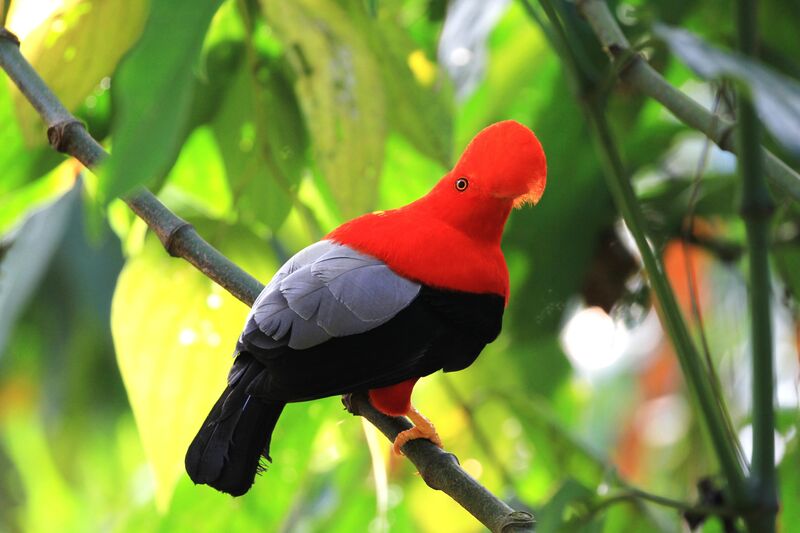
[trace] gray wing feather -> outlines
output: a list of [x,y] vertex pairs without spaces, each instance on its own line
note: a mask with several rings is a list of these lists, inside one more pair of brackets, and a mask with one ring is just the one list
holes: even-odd
[[328,290],[323,283],[312,275],[308,266],[300,269],[294,272],[282,280],[278,286],[279,290],[292,310],[304,319],[309,320],[315,315],[320,306],[321,300],[325,297]]
[[396,275],[386,265],[380,265],[365,266],[336,278],[327,285],[332,294],[352,312],[361,319],[367,322],[376,322],[383,323],[389,320],[410,303],[418,294],[420,286]]
[[268,293],[266,297],[261,304],[254,308],[254,321],[258,328],[265,334],[276,339],[280,339],[286,335],[289,331],[296,315],[288,307],[286,300],[279,291],[275,290]]
[[305,349],[323,343],[332,337],[315,323],[308,320],[298,319],[293,322],[288,347],[295,349]]
[[397,275],[382,262],[345,246],[326,241],[321,241],[297,253],[278,271],[256,300],[246,323],[241,339],[247,336],[250,343],[265,349],[287,345],[295,349],[304,349],[323,343],[331,338],[363,333],[388,321],[413,301],[421,286]]

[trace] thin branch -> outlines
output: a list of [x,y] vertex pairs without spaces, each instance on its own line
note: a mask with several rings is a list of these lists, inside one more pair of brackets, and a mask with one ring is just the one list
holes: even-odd
[[[641,254],[651,287],[659,303],[659,317],[672,342],[688,387],[697,404],[721,468],[728,483],[734,503],[746,501],[744,476],[732,441],[737,437],[730,434],[725,423],[724,402],[715,396],[701,358],[692,339],[665,274],[663,266],[657,258],[647,238],[645,221],[635,193],[626,173],[620,154],[606,118],[602,103],[585,95],[579,95],[578,101],[593,131],[607,184],[614,201],[634,239]],[[550,5],[552,0],[540,0],[553,27],[561,24]],[[571,46],[566,37],[559,47],[564,48]],[[580,71],[580,65],[571,65],[570,71]],[[573,54],[561,59],[572,61]],[[590,0],[584,6],[594,2]]]
[[[140,188],[123,199],[134,212],[148,224],[171,256],[185,259],[244,303],[252,303],[263,287],[259,282],[225,257],[202,238],[189,223],[174,214],[146,189]],[[58,151],[72,155],[88,168],[97,168],[109,155],[103,148],[86,130],[85,126],[65,108],[19,51],[19,40],[7,29],[0,29],[0,65],[48,124],[47,136],[51,146]]]
[[[251,305],[262,289],[263,285],[225,257],[199,236],[191,225],[174,214],[147,190],[142,188],[123,199],[155,232],[170,255],[183,258],[247,305]],[[425,440],[414,440],[406,444],[403,449],[407,456],[418,469],[426,483],[433,488],[445,492],[492,531],[500,533],[529,533],[534,531],[535,521],[530,513],[514,510],[488,491],[461,468],[456,458]],[[0,65],[40,114],[48,125],[48,138],[55,149],[73,156],[89,168],[94,168],[108,156],[107,152],[90,136],[83,125],[67,111],[21,54],[17,38],[5,29],[0,29]],[[364,395],[354,395],[352,401],[353,411],[368,420],[392,440],[400,431],[410,428],[410,422],[404,418],[388,417],[375,410]]]
[[[416,467],[421,476],[429,487],[446,493],[492,531],[507,533],[514,533],[530,532],[534,530],[534,520],[530,513],[522,511],[515,511],[492,494],[461,468],[456,457],[424,439],[411,440],[403,447],[403,451]],[[410,422],[404,418],[386,416],[375,409],[368,400],[366,394],[361,393],[350,396],[348,410],[353,414],[365,417],[391,440],[395,439],[398,433],[412,427]]]
[[[750,95],[744,87],[739,87],[738,114],[741,126],[738,130],[738,144],[742,149],[737,163],[743,182],[740,212],[745,224],[749,251],[749,301],[751,329],[753,444],[752,467],[750,479],[750,498],[755,507],[753,515],[748,518],[748,525],[752,531],[768,533],[775,531],[778,500],[775,465],[774,431],[775,425],[774,402],[774,373],[771,304],[771,286],[768,260],[769,252],[769,231],[774,205],[763,176],[763,162],[762,151],[758,149],[761,139],[761,127]],[[746,56],[755,55],[757,40],[757,3],[752,0],[738,0],[737,5],[737,25],[740,51]]]
[[[681,236],[681,243],[683,252],[684,268],[686,275],[691,311],[697,325],[700,343],[714,394],[719,401],[725,401],[720,380],[713,360],[699,301],[699,294],[695,269],[692,263],[689,245],[689,236],[694,235],[695,210],[699,195],[701,180],[706,168],[710,150],[711,139],[705,136],[702,150],[696,168],[687,210],[687,216]],[[730,436],[735,434],[734,426],[728,411],[724,405],[720,407]],[[716,91],[712,108],[712,117],[718,118],[717,111],[720,104],[723,87]],[[747,460],[738,439],[733,439],[740,462],[744,464]]]
[[613,492],[599,499],[586,511],[575,520],[583,523],[601,511],[611,506],[621,503],[629,503],[636,504],[645,501],[663,507],[679,510],[683,516],[695,515],[705,517],[713,516],[731,519],[736,517],[736,510],[726,506],[700,505],[695,505],[650,493],[633,488]]
[[[713,114],[665,80],[640,54],[634,52],[630,44],[609,10],[605,0],[576,0],[577,8],[587,20],[604,49],[613,61],[623,60],[624,64],[619,70],[619,78],[626,83],[658,101],[685,124],[705,134],[723,150],[738,154],[739,150],[735,134],[736,124],[721,117],[715,118]],[[765,170],[772,183],[787,193],[796,201],[800,201],[800,175],[769,151],[762,148]]]

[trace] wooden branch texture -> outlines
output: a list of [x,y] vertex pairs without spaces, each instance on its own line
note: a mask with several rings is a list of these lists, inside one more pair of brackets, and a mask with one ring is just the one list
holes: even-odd
[[[224,256],[201,237],[190,224],[174,214],[147,189],[141,188],[123,199],[129,207],[148,224],[171,256],[183,258],[250,307],[263,288],[262,284]],[[486,489],[460,467],[455,456],[440,449],[426,440],[412,440],[402,448],[405,454],[417,468],[425,482],[432,488],[446,493],[493,532],[512,533],[534,532],[535,520],[529,512],[514,510]],[[96,168],[109,155],[73,115],[64,107],[19,51],[19,40],[7,29],[0,29],[0,65],[48,124],[48,138],[53,148],[76,158],[88,168]],[[353,395],[350,411],[367,419],[391,440],[400,432],[412,426],[406,418],[384,416],[372,406],[364,395]]]
[[[713,114],[668,82],[639,54],[632,50],[629,42],[610,12],[605,0],[576,0],[578,9],[588,22],[603,48],[613,61],[620,60],[626,62],[619,70],[619,79],[659,102],[685,124],[703,133],[723,150],[738,154],[737,137],[734,133],[736,124]],[[796,201],[800,201],[800,175],[768,150],[762,148],[764,160],[764,168],[772,184],[789,194]]]

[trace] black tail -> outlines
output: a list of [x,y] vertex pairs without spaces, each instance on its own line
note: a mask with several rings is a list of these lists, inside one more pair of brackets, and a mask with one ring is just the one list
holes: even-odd
[[269,460],[269,446],[272,433],[285,404],[265,401],[247,394],[248,385],[266,369],[248,353],[241,353],[235,361],[228,380],[229,384],[209,414],[187,452],[185,460],[186,469],[191,479],[197,484],[206,484],[220,491],[236,496],[246,493],[252,485],[256,474],[260,469],[260,460],[262,456]]

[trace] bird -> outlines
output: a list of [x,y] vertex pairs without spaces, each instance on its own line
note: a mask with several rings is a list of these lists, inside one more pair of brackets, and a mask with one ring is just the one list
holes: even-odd
[[499,335],[509,296],[509,275],[501,247],[502,232],[512,209],[540,201],[546,185],[546,158],[539,140],[529,128],[510,119],[485,127],[470,142],[453,168],[424,196],[400,208],[369,213],[346,222],[315,243],[298,252],[281,267],[255,300],[236,344],[233,363],[225,389],[189,446],[185,459],[186,471],[195,484],[205,484],[236,497],[246,494],[270,457],[271,436],[285,404],[365,391],[376,410],[391,416],[407,416],[414,426],[398,435],[392,448],[399,454],[407,441],[421,437],[443,446],[433,424],[412,405],[411,396],[416,381],[437,371],[459,371],[471,365],[485,347]]

